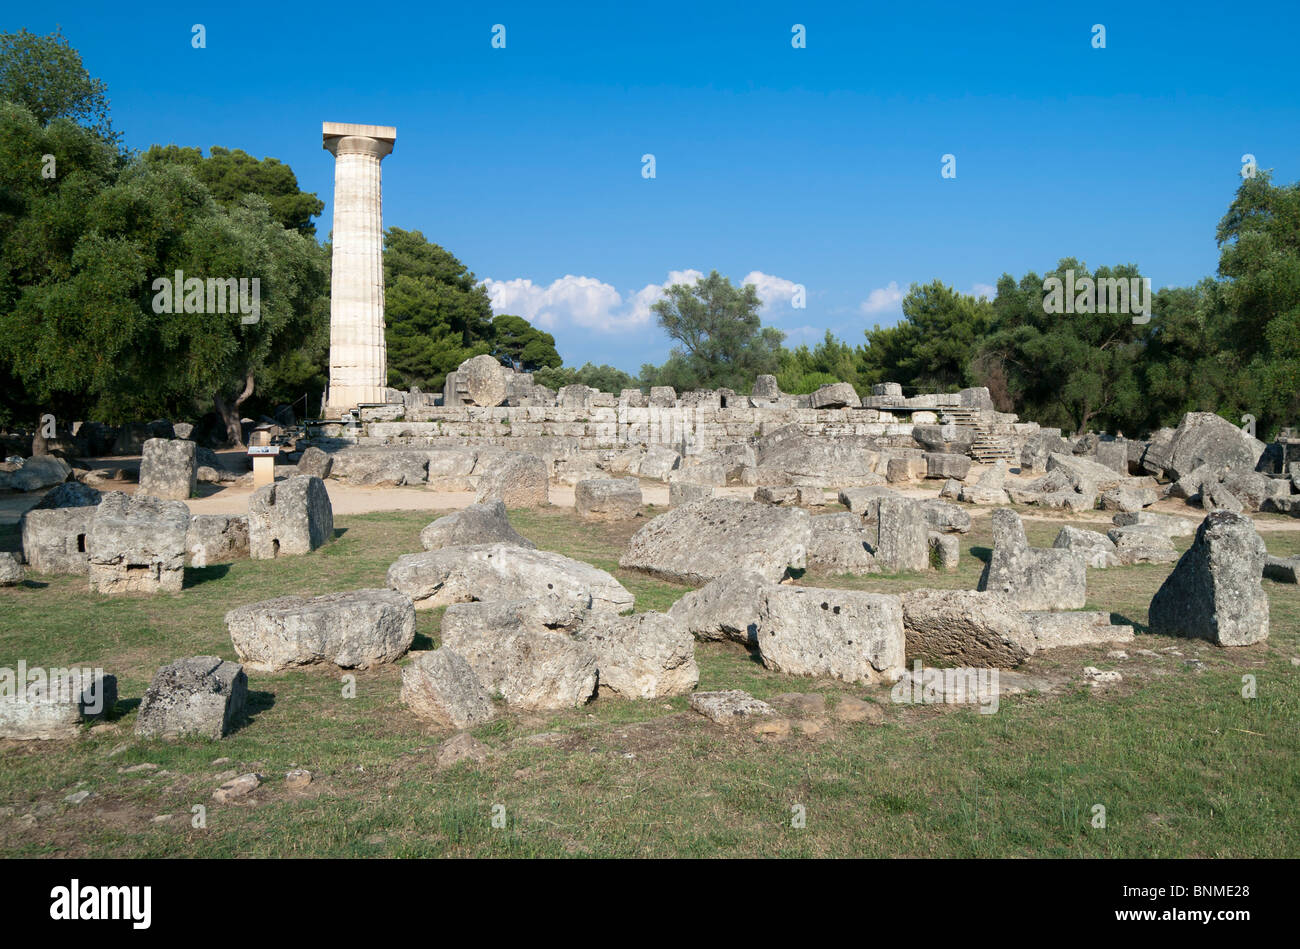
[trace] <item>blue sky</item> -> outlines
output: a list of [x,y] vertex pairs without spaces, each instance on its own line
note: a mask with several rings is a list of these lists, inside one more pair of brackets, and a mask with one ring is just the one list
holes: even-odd
[[[497,311],[522,314],[553,333],[566,363],[607,362],[631,371],[666,357],[670,345],[647,310],[659,287],[676,277],[715,268],[737,281],[751,277],[769,302],[763,316],[797,343],[831,330],[856,345],[866,328],[895,323],[908,284],[940,279],[966,292],[1074,255],[1091,265],[1137,263],[1157,287],[1193,283],[1218,264],[1213,232],[1238,183],[1243,153],[1287,183],[1300,179],[1297,61],[1300,9],[1287,3],[1254,11],[1219,4],[1051,3],[990,5],[765,3],[707,4],[354,4],[323,0],[310,4],[59,3],[56,10],[9,6],[0,28],[50,32],[57,23],[109,90],[115,124],[130,145],[234,146],[291,163],[302,187],[327,201],[317,229],[325,236],[331,222],[332,159],[320,146],[322,120],[396,125],[397,149],[384,163],[385,225],[416,229],[453,252],[490,285]],[[790,307],[791,285],[807,287],[807,308]],[[940,177],[942,155],[956,155],[956,179]],[[807,49],[791,48],[792,25],[806,26]],[[191,26],[206,26],[207,48],[191,48]],[[506,48],[491,48],[493,25],[506,26]],[[1106,49],[1092,48],[1092,26],[1106,27]],[[655,155],[656,178],[641,177],[645,153]]]

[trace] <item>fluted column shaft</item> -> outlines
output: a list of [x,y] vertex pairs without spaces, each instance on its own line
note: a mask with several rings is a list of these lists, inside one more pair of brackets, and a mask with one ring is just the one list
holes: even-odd
[[384,330],[384,295],[381,161],[392,151],[392,141],[360,134],[331,135],[327,124],[324,147],[335,155],[335,174],[331,298],[329,395],[327,411],[336,415],[364,403],[385,402],[383,391],[386,386],[386,348]]

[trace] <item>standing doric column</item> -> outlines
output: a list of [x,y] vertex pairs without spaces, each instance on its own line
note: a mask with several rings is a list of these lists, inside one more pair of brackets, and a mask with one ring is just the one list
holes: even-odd
[[396,129],[392,127],[327,122],[323,124],[323,147],[336,157],[335,172],[330,311],[330,372],[326,414],[334,417],[362,403],[382,403],[387,382],[384,304],[381,162],[394,148]]

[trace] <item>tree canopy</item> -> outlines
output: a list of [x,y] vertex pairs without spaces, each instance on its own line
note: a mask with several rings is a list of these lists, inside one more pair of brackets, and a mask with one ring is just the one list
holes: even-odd
[[246,194],[260,195],[269,204],[273,216],[282,227],[310,236],[316,234],[313,219],[321,214],[325,205],[315,194],[302,192],[299,188],[296,176],[289,166],[272,157],[259,160],[239,149],[211,148],[209,156],[205,158],[201,149],[154,145],[142,156],[146,162],[184,165],[190,167],[218,203],[227,208],[236,207]]
[[738,391],[750,387],[758,374],[775,372],[779,366],[783,333],[773,327],[762,327],[758,312],[762,305],[755,286],[750,283],[737,287],[715,270],[694,284],[673,284],[652,307],[660,327],[681,346],[674,348],[668,362],[658,370],[659,385],[672,385],[677,389],[730,387]]
[[112,129],[105,86],[102,81],[89,75],[78,52],[72,48],[60,31],[43,37],[21,28],[17,33],[0,33],[0,99],[25,107],[42,127],[58,119],[65,119],[86,128],[104,140],[114,142],[117,137]]
[[471,356],[492,352],[494,336],[490,298],[475,276],[453,254],[426,239],[422,233],[393,227],[385,232],[384,252],[386,333],[389,385],[400,388],[418,387],[428,392],[442,387],[447,373]]

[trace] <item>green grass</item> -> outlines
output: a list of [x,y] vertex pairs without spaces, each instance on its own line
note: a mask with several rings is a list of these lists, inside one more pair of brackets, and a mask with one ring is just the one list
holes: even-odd
[[[1106,647],[1058,651],[1033,658],[1021,670],[1069,681],[1059,691],[1002,699],[998,713],[890,704],[887,690],[772,674],[736,643],[699,644],[700,689],[742,688],[764,699],[794,691],[875,698],[886,709],[883,725],[831,723],[818,733],[762,742],[745,730],[725,731],[688,711],[685,698],[637,702],[605,698],[563,714],[510,714],[474,731],[494,752],[486,765],[435,769],[434,751],[447,734],[428,729],[400,706],[398,666],[355,673],[357,697],[342,698],[342,670],[324,666],[250,677],[252,715],[223,741],[140,741],[132,735],[136,703],[159,664],[205,652],[235,658],[221,617],[234,606],[288,593],[313,594],[384,584],[385,569],[400,553],[417,550],[426,513],[386,513],[338,518],[338,538],[312,555],[188,570],[182,595],[111,599],[87,592],[85,578],[42,576],[23,587],[0,590],[0,665],[99,665],[118,676],[121,696],[115,717],[68,742],[0,742],[0,853],[9,856],[951,856],[1283,857],[1300,855],[1300,668],[1300,591],[1267,581],[1273,628],[1268,643],[1238,650],[1145,635],[1146,605],[1170,568],[1152,565],[1089,572],[1089,608],[1109,610],[1140,628],[1126,661],[1105,660]],[[542,546],[608,569],[636,595],[638,610],[665,609],[687,589],[616,569],[625,541],[640,524],[590,525],[559,509],[511,512],[515,527]],[[893,592],[921,586],[973,587],[992,539],[987,516],[963,538],[963,565],[957,572],[865,577],[803,577],[800,582]],[[217,805],[210,797],[226,773],[254,770],[268,779],[246,805]],[[1123,671],[1120,686],[1092,691],[1076,681],[1088,664]],[[441,611],[420,612],[416,650],[436,644]],[[1272,553],[1300,553],[1300,532],[1276,530],[1264,534]],[[1026,521],[1031,543],[1049,546],[1060,523]],[[305,792],[288,791],[282,775],[299,766],[317,775]],[[1257,676],[1258,698],[1241,697],[1244,674]],[[96,795],[78,807],[62,800],[77,788]],[[191,827],[193,806],[206,807],[207,828]],[[1106,807],[1106,829],[1090,826],[1095,804]],[[790,826],[795,804],[806,810],[805,829]],[[0,549],[17,546],[11,529],[0,529]],[[153,763],[157,770],[122,775],[121,768]],[[496,805],[504,809],[504,828],[491,823]]]

